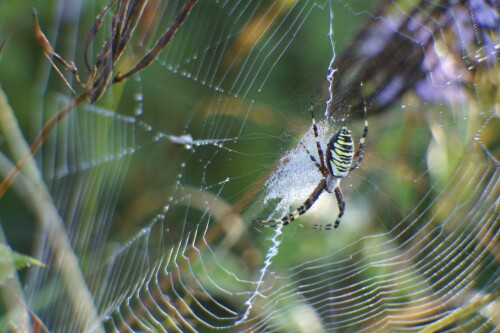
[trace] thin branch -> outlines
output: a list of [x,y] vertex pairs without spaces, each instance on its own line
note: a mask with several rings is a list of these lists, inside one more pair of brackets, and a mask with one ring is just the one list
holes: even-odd
[[30,150],[25,151],[21,158],[17,162],[14,167],[10,170],[4,179],[0,184],[0,197],[2,197],[7,190],[13,183],[21,171],[29,161],[30,162],[34,154],[40,147],[48,135],[55,125],[84,100],[87,98],[87,94],[83,93],[72,100],[69,104],[65,106],[50,119],[45,124],[34,140],[29,149]]
[[111,7],[116,1],[117,0],[113,0],[107,5],[99,15],[95,21],[87,35],[84,46],[84,62],[88,72],[92,75],[93,71],[93,69],[89,61],[88,52],[91,44],[99,30],[102,25],[102,22],[104,18],[108,11]]
[[166,46],[187,17],[193,6],[196,4],[197,0],[187,0],[176,16],[171,25],[160,38],[152,49],[138,62],[136,66],[121,76],[120,72],[116,75],[113,81],[114,83],[122,81],[134,74],[138,72],[150,64],[157,56]]
[[36,12],[33,8],[33,22],[35,34],[35,37],[42,51],[51,63],[53,68],[54,68],[62,79],[71,90],[75,92],[68,81],[64,77],[59,69],[56,65],[53,60],[54,59],[61,63],[63,67],[70,71],[75,79],[79,85],[82,85],[78,75],[78,72],[76,66],[73,62],[68,62],[62,57],[54,51],[50,43],[45,35],[42,31],[38,23]]

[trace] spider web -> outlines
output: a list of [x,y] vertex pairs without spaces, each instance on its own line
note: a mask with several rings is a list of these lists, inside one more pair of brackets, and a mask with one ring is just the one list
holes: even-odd
[[[47,265],[26,270],[11,307],[19,307],[30,326],[54,332],[105,331],[191,331],[290,332],[427,331],[492,332],[500,327],[499,282],[499,90],[500,8],[490,1],[387,1],[374,4],[364,1],[199,1],[164,52],[146,69],[123,85],[115,86],[96,105],[83,105],[63,119],[46,139],[33,164],[2,200],[1,223],[13,248],[29,242],[29,253]],[[312,225],[333,223],[338,213],[335,196],[325,193],[304,216],[283,228],[261,228],[251,220],[281,217],[304,202],[322,177],[299,142],[317,156],[308,109],[312,99],[322,145],[343,125],[352,131],[356,146],[363,129],[363,101],[367,100],[369,128],[364,161],[340,183],[346,199],[346,211],[339,228],[332,231],[313,230]],[[39,8],[41,24],[56,51],[79,64],[87,31],[106,3],[95,1],[54,1],[49,8]],[[44,58],[40,58],[36,98],[30,114],[15,113],[29,142],[47,119],[69,101],[72,95]],[[135,63],[171,23],[183,1],[151,1],[123,64],[125,70]],[[7,209],[20,202],[30,211],[21,241],[12,236],[17,215]],[[1,172],[5,175],[7,153],[9,137],[3,133]],[[6,318],[9,326],[23,326],[20,315]],[[0,67],[6,66],[8,47]],[[105,40],[106,30],[94,46]]]

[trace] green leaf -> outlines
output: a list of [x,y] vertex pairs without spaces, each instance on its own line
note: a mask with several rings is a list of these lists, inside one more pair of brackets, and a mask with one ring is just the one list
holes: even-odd
[[12,250],[10,247],[0,244],[0,283],[3,283],[5,279],[11,276],[14,272],[14,267],[16,271],[17,270],[35,265],[36,266],[45,267],[45,264],[34,258],[17,252]]

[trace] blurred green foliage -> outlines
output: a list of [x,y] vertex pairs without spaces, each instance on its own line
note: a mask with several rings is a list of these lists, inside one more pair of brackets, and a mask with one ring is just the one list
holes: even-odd
[[[119,197],[116,211],[110,221],[110,231],[105,253],[110,255],[151,223],[164,207],[174,202],[168,213],[168,232],[160,229],[145,246],[173,245],[185,232],[210,219],[205,210],[181,199],[184,187],[192,187],[217,197],[244,221],[243,229],[233,240],[225,233],[229,228],[219,220],[211,220],[220,232],[208,239],[211,246],[220,251],[220,261],[235,275],[255,280],[270,245],[269,238],[275,231],[259,229],[249,221],[274,210],[273,202],[265,206],[261,199],[265,192],[264,181],[277,165],[279,160],[310,127],[309,105],[312,95],[318,118],[322,118],[327,88],[326,75],[332,52],[328,35],[330,20],[328,9],[318,9],[312,12],[286,52],[273,67],[273,72],[261,92],[251,83],[242,83],[250,92],[244,97],[232,91],[222,93],[196,79],[168,69],[161,57],[138,76],[140,80],[132,80],[110,89],[97,106],[121,115],[133,117],[137,106],[136,94],[143,94],[142,115],[134,118],[153,126],[153,131],[178,136],[189,133],[195,140],[213,140],[218,144],[196,145],[190,149],[164,141],[150,141],[147,131],[137,131],[137,142],[148,142],[131,154],[130,158],[116,159],[116,174],[124,183],[114,189],[112,178],[93,179],[97,188],[78,199],[86,203],[80,224],[91,224],[101,202],[113,194]],[[285,228],[279,252],[273,260],[273,267],[285,276],[289,268],[317,258],[334,261],[352,256],[368,266],[367,270],[338,283],[346,287],[372,279],[381,279],[389,268],[370,265],[369,253],[364,252],[369,246],[387,246],[389,252],[408,239],[389,244],[374,244],[370,236],[387,232],[386,239],[393,239],[403,224],[429,216],[437,217],[428,227],[439,225],[458,209],[456,203],[472,189],[440,196],[464,159],[474,166],[480,163],[469,157],[476,123],[485,123],[481,113],[468,112],[470,106],[485,111],[499,103],[498,84],[493,89],[497,99],[484,101],[475,97],[491,85],[489,80],[484,86],[476,86],[465,102],[456,105],[424,104],[413,91],[408,92],[381,114],[369,117],[370,127],[365,158],[360,168],[341,184],[347,197],[347,213],[340,229],[332,232],[318,232],[310,227],[316,223],[330,223],[337,212],[334,199],[329,210],[323,207]],[[0,42],[5,42],[0,58],[0,83],[8,98],[27,141],[31,141],[45,118],[57,109],[61,96],[67,96],[69,90],[54,72],[40,50],[33,35],[31,6],[35,6],[43,29],[56,50],[83,69],[82,54],[85,35],[104,2],[84,2],[79,10],[55,10],[56,2],[4,1],[0,3]],[[38,228],[23,199],[11,191],[0,202],[0,218],[10,246],[22,253],[31,253]],[[359,1],[346,6],[341,3],[335,6],[334,30],[335,52],[340,55],[362,25],[370,19],[370,15],[352,15],[372,11],[374,4]],[[96,132],[93,150],[105,152],[113,142],[122,139],[111,130],[116,125],[111,118],[92,125]],[[495,133],[499,121],[494,120],[482,130],[481,140],[493,154],[498,152],[500,139]],[[91,267],[98,258],[84,247],[86,238],[73,243],[85,250],[79,259],[85,269]],[[127,68],[146,51],[137,43],[122,60],[122,67]],[[209,275],[225,287],[234,283],[219,266],[214,266]],[[203,257],[212,255],[208,251],[192,257],[194,272],[204,272]],[[353,117],[345,120],[357,140],[363,126]],[[225,302],[236,307],[237,302],[215,289],[209,291]],[[74,119],[85,122],[90,112],[81,106]],[[6,143],[1,139],[0,150],[8,156]],[[274,45],[258,45],[264,54]],[[47,149],[59,147],[53,136]],[[217,20],[216,10],[205,14]],[[45,176],[54,171],[40,168]],[[236,69],[227,75],[236,77],[239,73]],[[406,268],[413,270],[412,262],[405,262]],[[182,44],[179,40],[172,43],[173,48]],[[252,111],[237,113],[233,110],[247,109]],[[344,119],[337,119],[333,131]],[[43,161],[43,147],[37,158]],[[457,116],[460,112],[468,114],[468,118]],[[410,292],[400,297],[413,298]],[[412,232],[418,232],[418,226],[413,226]],[[150,32],[145,28],[139,35]],[[58,187],[57,179],[51,185]]]

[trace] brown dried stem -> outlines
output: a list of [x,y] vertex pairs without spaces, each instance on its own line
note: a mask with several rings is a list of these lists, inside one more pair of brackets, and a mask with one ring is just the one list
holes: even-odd
[[197,0],[187,0],[169,27],[158,40],[153,48],[144,55],[134,67],[123,75],[119,73],[112,79],[114,69],[135,30],[141,18],[148,1],[119,0],[113,16],[110,35],[96,59],[95,64],[91,66],[87,55],[89,46],[102,26],[102,22],[105,15],[117,0],[112,0],[97,17],[88,34],[85,43],[84,61],[89,75],[87,83],[83,84],[80,80],[75,64],[67,61],[54,51],[50,43],[38,24],[35,11],[33,11],[35,36],[44,54],[68,86],[74,91],[70,84],[63,76],[52,59],[58,61],[67,70],[71,72],[76,82],[85,90],[54,115],[43,127],[34,140],[30,147],[29,152],[22,156],[0,184],[0,198],[7,191],[26,164],[40,147],[51,130],[70,112],[85,100],[93,103],[98,100],[111,85],[122,81],[139,72],[150,64],[167,45],[187,17]]
[[165,47],[169,42],[175,33],[188,15],[190,11],[197,1],[198,0],[187,0],[173,21],[171,25],[164,33],[157,42],[155,46],[138,62],[136,66],[124,74],[122,76],[119,72],[114,79],[114,83],[122,81],[146,67],[150,64]]

